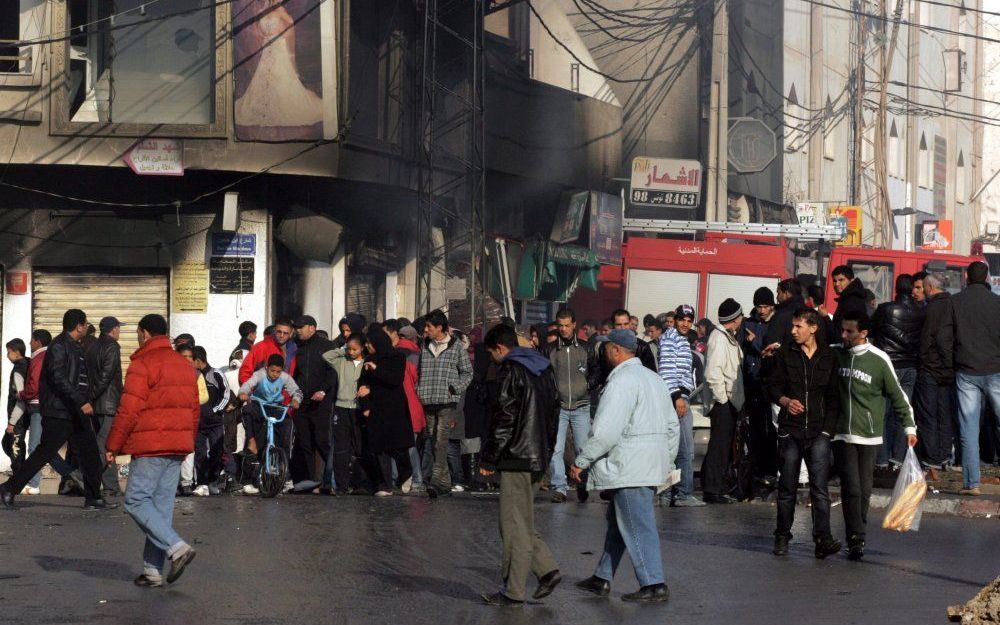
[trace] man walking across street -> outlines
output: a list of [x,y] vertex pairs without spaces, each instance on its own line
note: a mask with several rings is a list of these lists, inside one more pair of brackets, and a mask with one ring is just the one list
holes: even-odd
[[[114,317],[103,317],[99,324],[100,336],[86,351],[85,358],[90,386],[90,396],[94,411],[93,421],[101,457],[105,455],[107,438],[111,429],[121,396],[123,386],[121,365],[120,334],[120,322]],[[102,475],[103,488],[104,494],[118,496],[120,492],[116,465],[112,464],[106,467]]]
[[984,393],[993,409],[994,427],[1000,427],[1000,309],[1000,296],[992,293],[988,284],[989,270],[985,263],[977,261],[970,264],[967,270],[967,288],[951,298],[952,310],[950,329],[945,331],[952,339],[951,349],[954,358],[962,455],[963,487],[961,495],[980,496],[980,453],[979,444],[981,413]]
[[920,338],[919,367],[914,400],[915,420],[921,432],[919,454],[922,463],[930,472],[931,479],[938,479],[937,471],[950,462],[954,437],[955,394],[954,389],[955,378],[952,348],[951,295],[943,289],[945,277],[940,273],[930,273],[923,279],[923,287],[926,300],[925,319]]
[[659,344],[659,375],[666,383],[667,391],[679,420],[679,438],[676,464],[681,473],[680,482],[672,487],[672,493],[665,493],[660,496],[674,507],[698,507],[706,505],[694,495],[693,457],[694,453],[693,426],[693,416],[689,411],[690,395],[695,389],[693,362],[694,355],[687,335],[694,321],[695,312],[692,306],[682,305],[675,310],[675,325],[661,336]]
[[867,519],[872,488],[875,460],[878,448],[882,443],[887,399],[892,403],[895,415],[902,423],[910,448],[917,444],[916,429],[909,401],[897,378],[889,357],[867,341],[872,323],[864,312],[850,311],[841,318],[843,346],[836,348],[839,364],[840,407],[833,447],[836,464],[840,473],[842,499],[848,545],[848,557],[852,560],[861,560],[864,555]]
[[791,333],[794,343],[782,345],[775,353],[765,384],[769,400],[781,407],[778,417],[778,440],[781,462],[777,504],[777,527],[775,531],[774,555],[787,555],[795,508],[800,466],[804,459],[808,470],[815,550],[815,557],[821,559],[840,551],[842,545],[833,539],[830,527],[830,502],[828,483],[830,467],[831,435],[835,431],[839,408],[838,361],[835,352],[828,346],[817,341],[820,325],[819,315],[814,310],[802,308],[793,316]]
[[[575,315],[572,310],[565,308],[557,312],[556,319],[559,337],[557,342],[542,347],[543,354],[552,364],[559,396],[560,406],[558,432],[552,452],[551,469],[551,500],[555,503],[566,502],[567,486],[565,462],[563,456],[569,431],[572,427],[574,453],[578,454],[589,437],[591,426],[590,391],[588,381],[592,374],[593,362],[589,351],[577,336]],[[577,487],[578,499],[582,502],[587,501],[588,495],[585,482]]]
[[483,476],[490,476],[497,470],[500,474],[500,528],[503,545],[502,577],[505,585],[499,593],[482,596],[487,604],[497,606],[519,606],[525,602],[527,577],[531,572],[539,580],[533,599],[540,599],[549,595],[561,581],[558,565],[534,526],[533,502],[551,455],[561,410],[551,363],[535,350],[519,347],[514,329],[500,323],[487,333],[484,342],[491,357],[498,365],[498,395],[493,405],[490,429],[481,452],[483,466],[480,471]]
[[634,332],[617,328],[609,334],[604,352],[613,367],[596,414],[593,435],[575,460],[571,477],[580,481],[584,470],[589,470],[589,488],[603,491],[610,500],[606,514],[607,529],[603,553],[593,576],[576,584],[579,588],[606,597],[624,552],[628,551],[640,586],[639,591],[623,595],[622,600],[645,603],[666,602],[669,596],[663,570],[660,542],[654,511],[655,488],[665,483],[673,469],[678,446],[679,428],[677,417],[660,377],[646,368],[636,357],[637,339]]
[[740,412],[745,400],[743,376],[743,354],[735,336],[743,321],[742,307],[731,297],[722,302],[718,310],[718,317],[721,327],[709,335],[706,363],[705,381],[710,393],[708,408],[711,422],[711,432],[707,451],[702,466],[702,482],[705,502],[713,504],[733,504],[736,500],[727,494],[726,478],[732,458],[732,445]]
[[89,323],[83,310],[70,309],[63,315],[63,332],[51,342],[45,357],[39,385],[39,405],[42,416],[42,437],[39,446],[0,489],[0,505],[13,510],[15,496],[45,465],[55,459],[62,447],[68,443],[77,453],[85,487],[84,510],[102,510],[116,508],[118,504],[109,504],[101,496],[101,476],[105,466],[100,456],[91,418],[95,413],[89,399],[89,386],[83,350],[79,341],[86,335]]
[[146,535],[142,574],[133,581],[140,587],[158,587],[164,584],[162,573],[168,557],[172,563],[165,582],[174,583],[195,556],[195,550],[177,535],[172,525],[175,494],[180,476],[181,464],[186,454],[192,453],[200,416],[197,372],[186,359],[171,348],[166,321],[161,315],[144,316],[138,325],[139,349],[132,355],[124,385],[124,393],[107,444],[106,460],[111,465],[119,453],[132,456],[125,498],[125,509]]
[[448,320],[443,311],[435,310],[426,316],[425,339],[421,352],[417,392],[424,406],[427,423],[427,440],[422,474],[425,479],[430,476],[427,492],[430,498],[451,494],[451,477],[448,462],[448,453],[450,433],[457,423],[459,401],[472,380],[472,366],[467,351],[460,340],[450,334]]

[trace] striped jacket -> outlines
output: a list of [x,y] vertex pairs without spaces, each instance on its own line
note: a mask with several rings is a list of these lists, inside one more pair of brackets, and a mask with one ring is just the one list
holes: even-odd
[[659,341],[658,374],[666,382],[671,398],[675,400],[681,398],[688,399],[690,394],[695,388],[693,369],[693,356],[689,341],[675,329],[671,328],[662,335]]
[[472,380],[473,374],[470,358],[462,342],[453,336],[445,350],[435,357],[429,347],[430,339],[426,339],[421,347],[417,388],[417,393],[423,406],[457,404]]

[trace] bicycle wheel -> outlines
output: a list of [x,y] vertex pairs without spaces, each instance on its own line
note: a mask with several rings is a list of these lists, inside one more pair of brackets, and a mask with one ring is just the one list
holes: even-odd
[[288,474],[288,460],[284,449],[271,445],[260,452],[260,493],[262,497],[273,498],[283,490]]

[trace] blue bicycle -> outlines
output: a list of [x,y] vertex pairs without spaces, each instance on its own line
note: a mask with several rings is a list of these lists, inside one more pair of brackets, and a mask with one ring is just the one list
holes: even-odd
[[288,458],[285,450],[274,443],[274,429],[276,425],[284,421],[290,407],[280,404],[268,403],[257,397],[251,397],[259,405],[262,416],[267,420],[267,445],[258,451],[260,493],[262,497],[273,498],[283,490],[288,476]]

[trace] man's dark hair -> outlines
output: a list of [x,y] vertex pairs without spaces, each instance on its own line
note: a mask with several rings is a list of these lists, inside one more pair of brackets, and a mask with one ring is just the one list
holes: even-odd
[[814,284],[807,287],[807,295],[813,302],[814,306],[821,306],[825,301],[825,296],[823,288],[817,284]]
[[501,345],[505,346],[509,349],[515,349],[518,345],[517,336],[513,328],[502,324],[498,324],[491,328],[485,336],[484,343],[487,348],[494,349]]
[[780,281],[777,286],[777,290],[788,293],[795,298],[802,296],[802,287],[801,283],[794,279],[790,278]]
[[612,313],[611,318],[613,324],[615,319],[621,316],[627,316],[631,321],[631,315],[628,310],[622,309],[617,309]]
[[572,322],[576,322],[575,312],[571,308],[565,307],[558,311],[556,316],[556,320],[568,319]]
[[877,297],[875,293],[870,289],[865,289],[864,291],[865,295],[865,299],[866,303],[871,302],[877,302]]
[[835,276],[840,275],[845,277],[849,280],[853,280],[856,276],[850,266],[846,265],[841,265],[836,267],[835,267],[830,276]]
[[294,328],[293,321],[289,318],[284,316],[275,318],[273,326],[286,326],[290,328]]
[[73,330],[80,325],[86,323],[87,319],[86,313],[79,309],[70,309],[64,312],[62,326],[64,331],[69,332]]
[[194,346],[191,350],[193,359],[198,360],[204,362],[208,365],[207,353],[206,349],[202,346]]
[[191,344],[187,343],[183,343],[176,346],[175,350],[178,354],[191,353],[194,359],[194,352],[195,346]]
[[799,308],[793,315],[793,319],[801,320],[812,326],[817,327],[819,326],[819,314],[814,309],[806,308]]
[[162,336],[168,334],[168,325],[166,320],[162,315],[156,314],[150,314],[143,317],[138,324],[138,329],[145,331],[152,336]]
[[500,318],[500,324],[505,325],[513,329],[517,326],[513,318],[505,316]]
[[426,325],[426,317],[416,317],[411,324],[417,332],[418,336],[422,336],[424,332]]
[[15,338],[7,342],[6,345],[7,349],[12,350],[20,354],[22,357],[25,356],[26,350],[26,346],[23,340],[19,338]]
[[600,324],[602,328],[608,329],[612,329],[614,326],[614,322],[613,318],[609,318],[602,320],[601,324]]
[[447,316],[439,309],[430,312],[425,318],[425,323],[430,325],[439,327],[444,331],[449,330],[449,324]]
[[387,319],[382,325],[383,329],[395,334],[398,334],[399,330],[403,327],[398,320],[394,319]]
[[989,268],[986,263],[979,261],[975,261],[968,266],[967,271],[967,280],[968,284],[984,284],[988,281],[989,273]]
[[922,281],[927,277],[928,273],[925,271],[918,271],[912,275],[912,279],[914,283],[918,281]]
[[266,337],[271,336],[273,335],[275,326],[274,325],[270,325],[265,327],[263,334]]
[[598,325],[597,322],[592,319],[585,319],[581,324],[585,327],[597,328]]
[[403,317],[399,317],[397,320],[398,323],[400,328],[412,325],[412,322],[407,318]]
[[869,331],[871,328],[871,320],[866,312],[858,310],[847,310],[841,318],[841,323],[848,321],[856,322],[859,331]]
[[650,319],[643,326],[647,328],[652,327],[658,329],[663,332],[664,328],[664,324],[659,320],[654,317],[650,316]]
[[250,321],[245,321],[240,324],[238,329],[241,339],[247,339],[251,333],[256,332],[257,326],[254,322]]
[[51,334],[48,330],[44,329],[37,329],[32,332],[31,338],[39,342],[43,347],[47,347],[51,342],[52,338]]
[[900,274],[897,278],[895,284],[895,292],[897,296],[904,295],[908,296],[912,294],[914,283],[913,275],[905,274]]
[[277,366],[283,368],[285,364],[285,360],[283,356],[279,354],[273,354],[268,357],[267,363],[267,367]]

